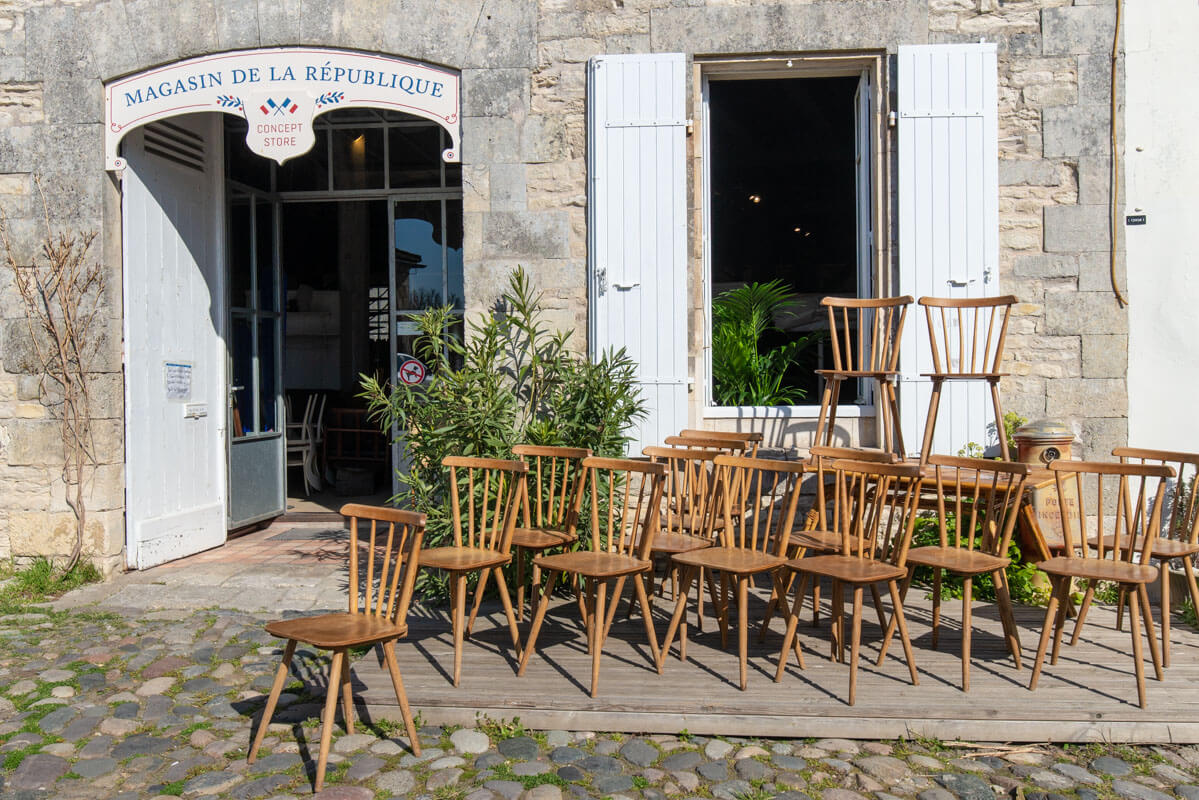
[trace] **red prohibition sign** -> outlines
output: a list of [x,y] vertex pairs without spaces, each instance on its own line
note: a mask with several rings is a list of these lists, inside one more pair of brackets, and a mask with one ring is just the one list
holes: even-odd
[[409,385],[415,385],[419,384],[424,380],[426,373],[425,365],[418,361],[413,359],[404,362],[399,369],[399,376],[402,382]]

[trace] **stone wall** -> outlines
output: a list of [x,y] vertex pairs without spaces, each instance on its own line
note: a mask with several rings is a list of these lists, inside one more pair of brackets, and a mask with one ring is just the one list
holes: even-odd
[[[152,66],[210,52],[275,45],[317,45],[379,51],[458,68],[463,78],[464,251],[469,306],[488,306],[515,264],[528,266],[547,295],[553,324],[577,330],[576,346],[584,346],[586,326],[586,179],[585,62],[598,53],[683,51],[690,56],[885,49],[927,42],[998,41],[1000,54],[1001,287],[1022,299],[1009,342],[1005,403],[1030,418],[1047,414],[1079,421],[1083,454],[1102,455],[1126,438],[1126,322],[1107,288],[1106,236],[1107,68],[1114,13],[1110,2],[1068,4],[1062,0],[790,0],[538,0],[83,0],[70,4],[16,0],[0,9],[0,201],[19,262],[27,263],[42,233],[42,206],[31,177],[40,175],[53,225],[101,232],[95,252],[110,269],[97,403],[99,447],[103,462],[92,489],[97,530],[89,545],[111,565],[123,547],[120,346],[120,186],[102,169],[102,81]],[[61,553],[69,515],[62,503],[54,425],[19,354],[27,337],[8,274],[0,274],[0,554]],[[692,269],[693,290],[701,275],[698,255]]]

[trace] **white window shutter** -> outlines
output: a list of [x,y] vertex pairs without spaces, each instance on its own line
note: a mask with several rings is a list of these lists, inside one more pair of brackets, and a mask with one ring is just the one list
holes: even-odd
[[[906,46],[898,48],[898,140],[899,294],[946,297],[976,297],[998,295],[998,178],[996,45],[972,44]],[[932,383],[919,375],[933,370],[924,310],[917,305],[910,312],[901,347],[900,414],[904,440],[911,452],[918,449],[922,440]],[[947,381],[942,396],[932,453],[955,454],[971,440],[985,446],[989,442],[987,425],[995,420],[986,382]]]
[[591,350],[596,358],[609,349],[623,347],[638,364],[638,382],[649,414],[634,429],[629,451],[636,455],[647,444],[656,444],[688,425],[686,172],[685,57],[681,54],[633,54],[596,56],[588,63],[588,184]]

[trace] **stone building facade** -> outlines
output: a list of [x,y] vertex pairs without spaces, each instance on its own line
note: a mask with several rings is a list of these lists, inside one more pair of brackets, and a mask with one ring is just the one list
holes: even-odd
[[[0,10],[0,204],[15,260],[27,264],[43,236],[43,207],[53,227],[100,232],[92,253],[107,269],[103,340],[96,366],[96,448],[102,462],[90,487],[88,552],[110,569],[125,562],[122,336],[122,183],[103,167],[104,82],[194,56],[251,48],[309,45],[389,54],[460,70],[464,269],[468,309],[488,306],[512,266],[524,264],[547,295],[555,325],[588,330],[587,60],[600,54],[683,52],[688,62],[688,117],[699,120],[698,65],[710,57],[855,53],[882,54],[884,112],[894,105],[894,55],[899,45],[993,41],[998,51],[1000,289],[1020,297],[1009,336],[1003,392],[1006,407],[1030,418],[1049,416],[1077,422],[1082,455],[1102,456],[1127,439],[1127,321],[1111,290],[1108,266],[1110,54],[1115,20],[1114,3],[1103,0],[831,0],[768,2],[749,0],[83,0],[68,3],[18,1]],[[27,330],[9,272],[0,270],[0,556],[60,555],[74,520],[63,498],[57,428],[32,372]],[[694,168],[688,178],[690,356],[698,361],[702,347],[701,220]],[[894,197],[885,198],[879,261],[884,273],[900,269]],[[767,420],[759,424],[777,446],[804,448],[808,437]],[[696,426],[750,424],[728,419],[704,421],[697,398],[690,413]],[[869,443],[868,424],[854,436]]]

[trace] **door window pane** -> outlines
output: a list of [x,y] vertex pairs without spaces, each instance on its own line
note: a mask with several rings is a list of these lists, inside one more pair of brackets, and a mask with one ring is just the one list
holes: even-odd
[[275,380],[276,366],[276,332],[278,323],[277,319],[261,319],[259,323],[258,358],[259,390],[259,433],[270,433],[278,431],[277,422],[277,402]]
[[333,154],[334,190],[383,188],[383,130],[379,128],[334,128],[333,133]]
[[270,161],[250,151],[245,142],[247,123],[239,118],[226,116],[225,136],[225,147],[227,166],[227,179],[266,191],[270,190]]
[[258,300],[259,310],[274,311],[278,310],[278,293],[274,278],[274,251],[275,239],[274,232],[275,224],[274,206],[271,202],[258,201],[256,205],[256,265]]
[[464,308],[463,248],[463,209],[461,200],[446,200],[445,204],[446,212],[445,216],[447,232],[446,251],[447,275],[447,287],[448,293],[446,302],[452,303],[457,308]]
[[230,422],[234,438],[254,433],[253,370],[253,351],[252,330],[248,319],[240,315],[233,315],[232,320],[229,345],[232,364],[230,392]]
[[395,262],[397,295],[396,309],[423,309],[447,303],[446,271],[443,266],[443,246],[445,242],[442,227],[442,201],[396,202],[395,209]]
[[252,300],[251,275],[251,216],[249,199],[244,197],[234,197],[231,203],[228,255],[229,254],[230,305],[236,308],[249,308]]

